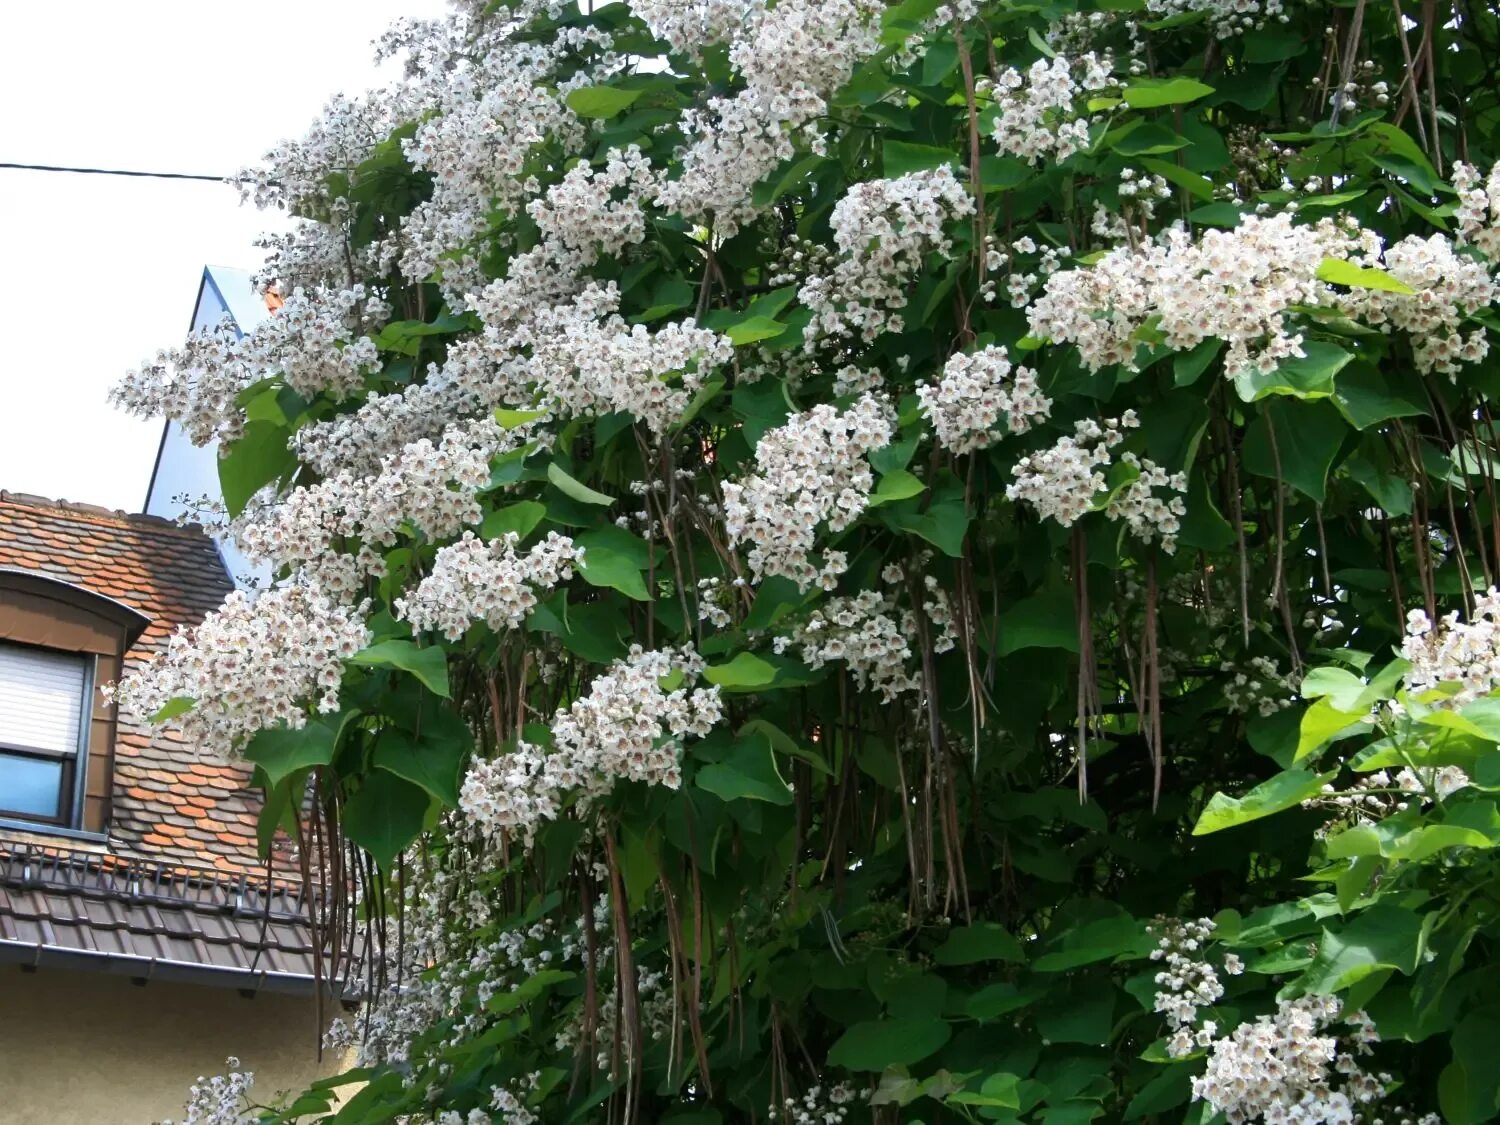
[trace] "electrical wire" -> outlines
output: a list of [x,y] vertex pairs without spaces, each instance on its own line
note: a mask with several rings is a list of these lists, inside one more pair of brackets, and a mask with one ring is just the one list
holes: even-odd
[[0,169],[5,169],[57,173],[118,176],[124,177],[213,182],[218,183],[234,182],[242,178],[234,176],[228,177],[181,173],[131,170],[0,162]]

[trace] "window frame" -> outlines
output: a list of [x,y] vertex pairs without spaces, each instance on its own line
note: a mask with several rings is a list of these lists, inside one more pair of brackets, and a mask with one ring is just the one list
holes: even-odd
[[94,693],[98,658],[95,654],[70,651],[6,639],[0,641],[0,647],[10,647],[74,659],[81,665],[81,681],[77,729],[71,752],[62,752],[0,740],[0,755],[62,762],[62,776],[58,789],[58,814],[51,818],[8,809],[0,803],[0,827],[38,829],[50,833],[65,832],[69,834],[97,835],[83,831],[83,811],[86,790]]

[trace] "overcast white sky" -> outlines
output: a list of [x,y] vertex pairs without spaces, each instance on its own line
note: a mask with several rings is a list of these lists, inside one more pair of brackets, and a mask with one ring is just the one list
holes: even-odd
[[[144,501],[161,425],[127,417],[106,403],[107,390],[120,374],[185,336],[204,263],[254,268],[261,259],[251,240],[278,219],[239,204],[235,190],[218,184],[0,170],[0,340],[0,488],[139,511]],[[0,161],[223,175],[252,163],[278,139],[299,135],[333,92],[360,92],[385,78],[373,69],[371,42],[397,15],[431,16],[443,10],[442,0],[296,0],[292,3],[231,3],[224,0],[78,0],[64,5],[0,3]]]

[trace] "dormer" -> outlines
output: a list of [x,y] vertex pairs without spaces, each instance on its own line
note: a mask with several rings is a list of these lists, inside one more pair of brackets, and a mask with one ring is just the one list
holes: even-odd
[[151,622],[147,616],[119,601],[63,580],[10,567],[0,567],[0,823],[7,827],[102,837],[108,827],[112,799],[115,735],[114,712],[98,688],[119,678],[125,656]]

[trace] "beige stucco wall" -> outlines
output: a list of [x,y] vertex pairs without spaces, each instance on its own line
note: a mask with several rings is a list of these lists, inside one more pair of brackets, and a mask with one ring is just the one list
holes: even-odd
[[188,1088],[198,1076],[223,1073],[226,1056],[235,1055],[256,1077],[254,1093],[263,1102],[280,1089],[301,1089],[310,1079],[342,1069],[337,1059],[316,1060],[315,1008],[312,999],[265,993],[249,999],[232,989],[159,982],[138,986],[125,977],[48,968],[30,974],[13,965],[0,965],[0,1125],[148,1125],[167,1118],[180,1120]]

